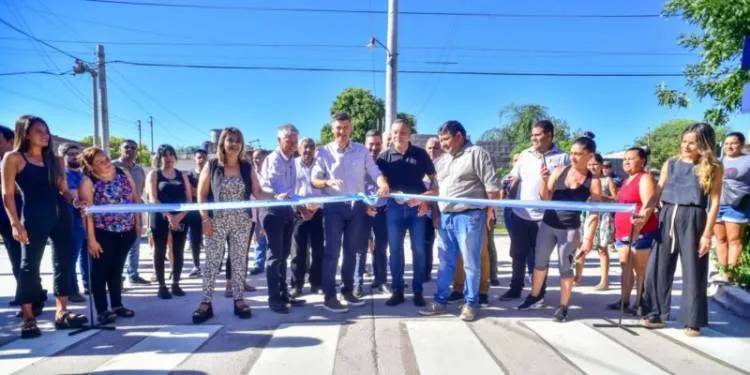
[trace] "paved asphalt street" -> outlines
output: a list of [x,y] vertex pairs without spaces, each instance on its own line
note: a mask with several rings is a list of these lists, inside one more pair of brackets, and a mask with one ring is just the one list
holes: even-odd
[[[117,331],[92,331],[70,338],[66,332],[52,329],[53,308],[49,304],[39,321],[44,328],[43,337],[32,340],[19,340],[17,309],[8,305],[14,286],[6,251],[0,257],[0,373],[43,374],[97,373],[132,374],[334,374],[348,375],[367,374],[520,374],[543,373],[566,374],[665,374],[735,374],[750,371],[750,321],[738,318],[712,303],[710,311],[711,325],[700,338],[686,338],[676,324],[658,332],[634,327],[635,336],[621,329],[593,327],[604,318],[617,318],[617,313],[605,309],[604,305],[617,299],[619,287],[619,269],[613,260],[611,290],[597,293],[592,287],[598,282],[598,260],[594,253],[589,256],[583,286],[574,289],[569,323],[551,322],[551,316],[558,297],[556,261],[551,271],[547,301],[550,307],[531,311],[518,311],[513,308],[521,301],[500,302],[497,297],[506,290],[510,275],[507,237],[497,236],[501,286],[491,288],[491,306],[482,309],[478,321],[467,323],[458,320],[458,305],[450,305],[452,314],[438,317],[420,317],[410,298],[398,307],[385,306],[386,294],[367,295],[367,305],[343,314],[333,314],[322,309],[322,295],[306,296],[307,306],[293,309],[287,316],[270,312],[265,304],[265,275],[253,276],[248,280],[259,290],[246,295],[254,314],[251,320],[238,320],[232,313],[231,299],[223,297],[224,279],[218,282],[214,305],[215,317],[202,325],[192,325],[190,316],[200,300],[201,280],[186,278],[191,266],[186,264],[183,284],[188,296],[164,300],[157,299],[155,285],[127,289],[124,304],[137,312],[134,318],[117,320]],[[151,251],[143,244],[140,269],[146,278],[151,276]],[[52,289],[50,248],[43,261],[43,281],[46,288]],[[680,299],[678,275],[673,301],[676,310]],[[434,281],[425,286],[425,295],[431,299],[435,286]],[[74,310],[87,314],[86,304],[76,304]],[[626,323],[636,323],[629,316]]]

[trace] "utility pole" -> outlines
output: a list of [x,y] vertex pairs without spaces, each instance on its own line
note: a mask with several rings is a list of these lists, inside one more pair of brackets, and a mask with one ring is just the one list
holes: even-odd
[[99,82],[101,105],[102,142],[102,148],[106,155],[110,156],[109,147],[109,125],[108,102],[106,79],[105,54],[103,45],[99,44],[97,46],[97,58]]
[[388,0],[387,48],[386,80],[385,117],[386,124],[384,124],[385,132],[389,131],[390,127],[397,117],[397,60],[398,54],[397,39],[398,29],[397,25],[398,5],[398,0]]
[[97,147],[101,145],[99,130],[99,116],[98,109],[99,111],[98,97],[97,88],[98,90],[97,79],[97,75],[96,71],[92,70],[91,71],[93,91],[93,112],[94,130],[93,145]]
[[152,154],[156,151],[154,149],[153,126],[153,117],[151,116],[149,116],[150,132],[150,138],[151,152]]
[[138,139],[138,145],[139,149],[143,147],[142,142],[142,133],[141,120],[137,120],[136,125],[137,123]]

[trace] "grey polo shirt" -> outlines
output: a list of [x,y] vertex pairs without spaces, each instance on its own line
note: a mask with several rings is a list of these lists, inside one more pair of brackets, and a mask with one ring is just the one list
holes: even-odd
[[114,165],[128,172],[131,176],[135,184],[138,197],[142,197],[143,192],[145,184],[146,175],[144,170],[141,166],[136,163],[129,164],[120,159],[112,161],[113,165]]
[[314,167],[312,173],[313,178],[320,179],[339,179],[343,181],[343,185],[340,189],[328,188],[324,189],[325,195],[345,195],[365,192],[367,175],[375,182],[381,175],[380,170],[365,147],[361,144],[350,141],[346,148],[342,149],[334,142],[329,143],[318,150],[318,156]]
[[[489,154],[486,150],[467,142],[464,147],[454,155],[447,153],[443,155],[435,161],[439,191],[441,196],[456,198],[468,198],[487,199],[487,192],[500,192],[500,184]],[[463,204],[445,203],[441,202],[437,204],[442,212],[456,213],[471,209],[481,208]]]

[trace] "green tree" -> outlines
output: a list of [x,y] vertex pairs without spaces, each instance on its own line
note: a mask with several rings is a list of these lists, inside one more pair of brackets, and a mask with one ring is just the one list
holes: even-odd
[[[375,96],[368,90],[361,88],[347,88],[336,97],[330,109],[330,114],[332,115],[338,112],[346,112],[351,116],[353,129],[351,139],[357,142],[363,142],[367,131],[374,129],[378,129],[382,123],[385,113],[385,108],[383,100]],[[333,137],[330,124],[326,124],[321,127],[320,143],[325,144],[333,141]],[[397,117],[405,119],[410,122],[412,130],[416,134],[416,116],[406,113],[398,113]]]
[[[700,60],[696,63],[687,65],[684,72],[687,79],[687,85],[692,88],[698,99],[711,98],[715,105],[704,113],[704,120],[715,125],[726,125],[730,115],[740,110],[743,85],[750,80],[750,73],[740,69],[739,58],[742,52],[743,38],[750,34],[750,0],[668,0],[664,8],[665,15],[678,16],[699,28],[697,32],[679,36],[678,45],[700,53]],[[664,83],[660,83],[655,90],[660,105],[669,106],[685,107],[690,103],[686,93],[671,89]]]
[[499,114],[500,126],[485,131],[480,138],[479,141],[499,142],[504,140],[513,145],[513,149],[512,154],[517,153],[531,146],[530,139],[531,131],[534,124],[540,120],[547,119],[553,122],[555,126],[555,140],[559,147],[565,149],[569,147],[571,135],[569,127],[566,121],[550,115],[546,107],[540,105],[532,104],[519,105],[511,104],[502,109]]
[[[681,141],[681,134],[685,128],[696,121],[688,119],[673,119],[661,124],[653,130],[636,139],[633,143],[637,146],[646,146],[650,151],[650,164],[651,168],[660,169],[666,160],[678,154]],[[716,132],[717,150],[727,133],[726,127],[715,127]]]
[[[120,157],[120,148],[121,144],[125,141],[125,138],[112,136],[109,139],[109,146],[110,156],[112,159],[116,159]],[[145,146],[141,146],[138,150],[137,155],[137,162],[142,165],[151,166],[151,156],[149,151]],[[92,146],[93,144],[93,136],[85,136],[80,142],[87,147]]]

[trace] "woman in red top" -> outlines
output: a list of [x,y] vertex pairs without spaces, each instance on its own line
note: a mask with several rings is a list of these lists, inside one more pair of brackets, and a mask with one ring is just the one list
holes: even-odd
[[[633,219],[631,213],[615,213],[615,237],[622,270],[622,284],[625,309],[631,313],[635,313],[640,305],[648,260],[657,233],[658,221],[653,208],[645,208],[644,204],[650,200],[655,193],[656,186],[653,177],[643,170],[648,161],[648,154],[643,148],[633,147],[626,151],[623,161],[623,169],[629,175],[617,195],[618,203],[628,203],[636,205],[637,219]],[[629,307],[631,292],[635,275],[637,289],[635,305]],[[619,300],[607,306],[611,309],[620,310],[621,301]],[[629,259],[632,253],[628,251],[628,243],[631,237],[631,227],[633,241],[631,245],[633,259]]]

